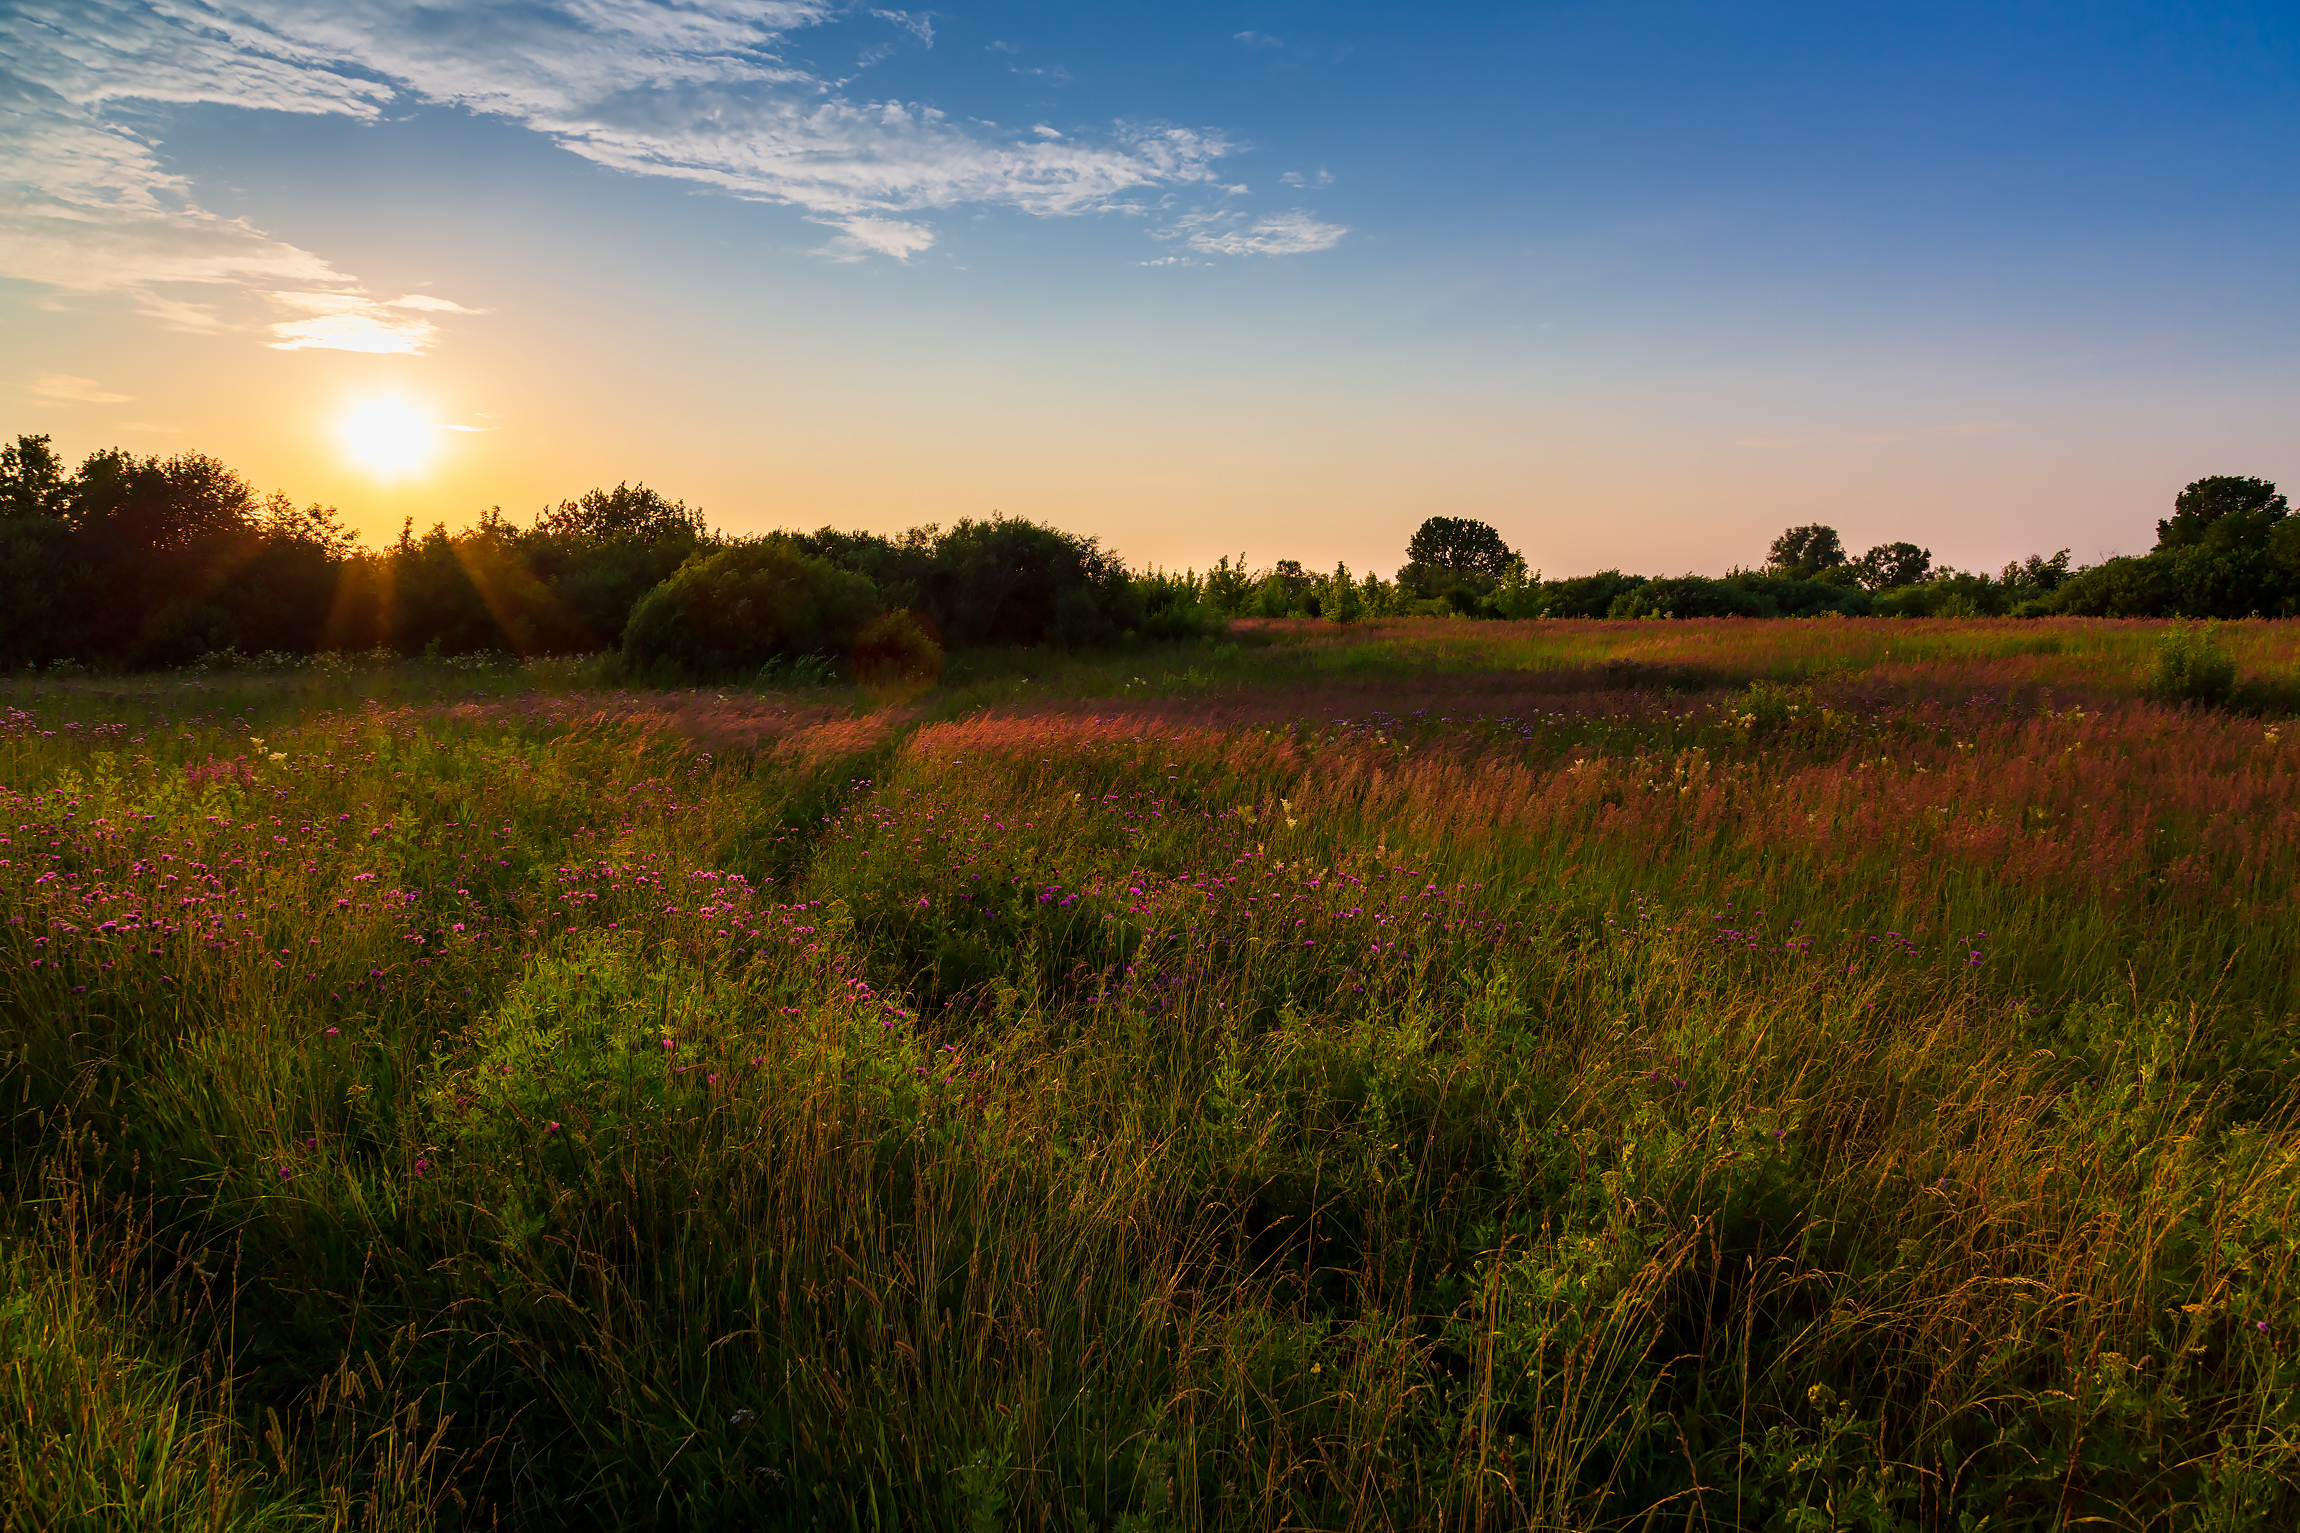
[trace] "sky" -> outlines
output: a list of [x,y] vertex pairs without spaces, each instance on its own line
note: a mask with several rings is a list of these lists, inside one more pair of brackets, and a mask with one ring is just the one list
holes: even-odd
[[214,454],[262,488],[336,506],[370,543],[498,506],[517,521],[595,486],[642,481],[737,534],[829,525],[887,531],[1003,512],[1097,536],[1137,565],[1203,568],[1219,555],[1388,572],[1425,516],[1483,519],[1550,577],[1611,567],[1670,574],[1755,565],[1784,526],[1828,522],[1852,550],[1906,538],[1960,569],[2071,547],[2079,563],[2146,548],[2183,483],[2222,472],[2300,482],[2300,6],[1960,4],[969,4],[909,10],[825,0],[8,0],[0,9],[0,435],[48,434],[70,461],[101,447]]

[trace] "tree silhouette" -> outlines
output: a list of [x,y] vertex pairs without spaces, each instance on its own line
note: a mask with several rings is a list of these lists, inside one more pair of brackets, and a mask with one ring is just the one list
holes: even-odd
[[1431,516],[1415,531],[1406,549],[1408,562],[1425,570],[1487,583],[1498,582],[1508,572],[1516,556],[1492,526],[1470,519]]
[[1931,555],[1929,550],[1907,542],[1895,542],[1872,547],[1856,564],[1863,585],[1872,590],[1892,589],[1922,583],[1931,574]]
[[1773,541],[1769,551],[1768,566],[1779,573],[1795,577],[1808,577],[1822,570],[1843,565],[1848,560],[1835,528],[1820,524],[1807,524],[1787,529]]
[[2272,482],[2253,477],[2215,476],[2193,481],[2176,497],[2174,517],[2158,522],[2157,552],[2214,544],[2223,546],[2264,543],[2268,533],[2289,514],[2287,500]]

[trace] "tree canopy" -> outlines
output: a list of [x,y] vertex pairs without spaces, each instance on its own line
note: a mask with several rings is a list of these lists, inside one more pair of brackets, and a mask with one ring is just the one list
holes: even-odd
[[1406,551],[1408,563],[1429,570],[1485,582],[1499,582],[1518,557],[1492,526],[1476,520],[1440,516],[1426,519],[1409,540]]
[[1926,580],[1932,572],[1932,557],[1930,551],[1912,543],[1901,541],[1872,547],[1856,563],[1862,585],[1871,590],[1888,590],[1919,584]]
[[2193,481],[2176,497],[2173,517],[2158,522],[2157,553],[2209,545],[2259,544],[2288,513],[2287,499],[2272,482],[2253,477],[2215,476]]
[[1806,524],[1789,528],[1774,540],[1769,550],[1768,565],[1774,572],[1791,577],[1806,577],[1823,570],[1843,565],[1848,561],[1839,536],[1835,528],[1820,524]]

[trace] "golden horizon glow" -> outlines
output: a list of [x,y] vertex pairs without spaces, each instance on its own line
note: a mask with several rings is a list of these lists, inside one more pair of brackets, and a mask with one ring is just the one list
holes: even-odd
[[430,470],[444,443],[443,426],[431,418],[429,411],[401,397],[382,396],[360,400],[336,421],[335,434],[348,459],[375,477],[386,481],[419,477]]

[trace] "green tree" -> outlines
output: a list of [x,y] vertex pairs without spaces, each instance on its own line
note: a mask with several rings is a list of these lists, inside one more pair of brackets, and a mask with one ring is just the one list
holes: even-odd
[[2204,546],[2257,546],[2265,544],[2271,531],[2289,514],[2287,500],[2274,483],[2254,477],[2216,476],[2193,481],[2176,497],[2173,517],[2158,522],[2157,553]]
[[2003,568],[1998,578],[2001,586],[2019,590],[2024,594],[2039,594],[2054,591],[2068,579],[2070,574],[2070,550],[2064,548],[2048,559],[2040,555],[2030,555],[2027,560],[2010,562]]
[[1809,578],[1821,571],[1846,564],[1847,560],[1839,535],[1834,528],[1820,524],[1807,524],[1787,529],[1771,543],[1767,567],[1777,574],[1797,578]]
[[13,520],[62,519],[70,507],[71,483],[47,436],[22,435],[11,445],[0,449],[0,517]]
[[1856,562],[1861,584],[1872,591],[1896,589],[1923,583],[1932,574],[1932,557],[1929,550],[1907,542],[1894,542],[1873,547]]
[[1482,591],[1499,582],[1517,557],[1493,527],[1480,521],[1448,517],[1430,517],[1415,531],[1406,548],[1407,563],[1434,578],[1439,589],[1451,583],[1446,577],[1466,581]]

